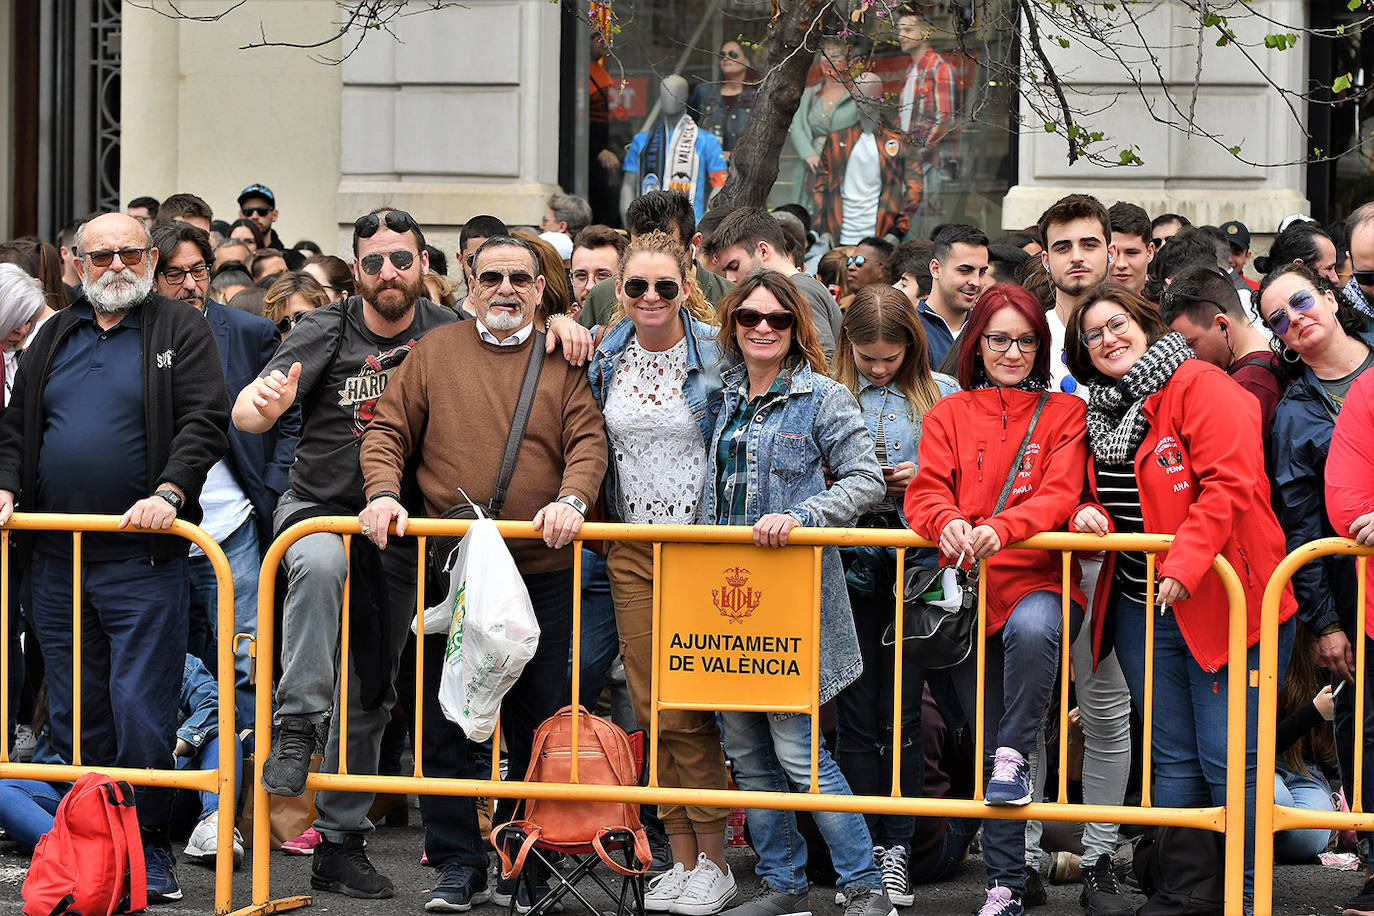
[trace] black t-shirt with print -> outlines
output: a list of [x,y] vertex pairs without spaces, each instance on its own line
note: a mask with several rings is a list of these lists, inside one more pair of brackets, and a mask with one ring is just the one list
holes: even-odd
[[363,482],[359,462],[360,438],[391,375],[419,338],[431,330],[459,320],[455,311],[422,298],[416,302],[413,320],[405,332],[390,338],[377,337],[364,324],[362,297],[356,296],[311,312],[294,328],[260,375],[279,370],[286,373],[295,361],[303,364],[296,397],[303,410],[303,429],[290,473],[290,490],[300,498],[355,512],[363,508]]

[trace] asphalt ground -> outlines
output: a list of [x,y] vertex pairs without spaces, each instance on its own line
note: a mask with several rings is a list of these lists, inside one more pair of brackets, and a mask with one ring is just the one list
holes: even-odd
[[[385,916],[423,913],[424,893],[433,886],[435,872],[419,864],[422,840],[418,809],[411,807],[409,827],[380,827],[369,839],[368,854],[377,869],[394,880],[398,892],[393,899],[376,901],[356,900],[332,894],[317,894],[308,912]],[[1340,912],[1340,903],[1359,890],[1359,872],[1330,870],[1316,865],[1295,865],[1276,868],[1274,913],[1283,916],[1331,915]],[[917,886],[915,904],[900,913],[960,916],[976,913],[983,901],[984,880],[981,859],[972,854],[953,878],[943,883]],[[150,907],[150,913],[213,915],[213,870],[190,862],[178,854],[178,876],[185,895],[179,903]],[[13,844],[0,840],[0,916],[22,913],[20,890],[28,860]],[[310,894],[310,858],[272,854],[272,892],[277,896]],[[1079,885],[1050,885],[1048,905],[1032,910],[1036,916],[1080,916]],[[747,849],[730,849],[730,862],[740,890],[739,903],[760,893],[760,882],[753,872],[754,855]],[[811,902],[815,916],[840,916],[841,908],[834,904],[834,888],[812,887]],[[248,905],[251,891],[250,856],[234,879],[234,907]],[[606,913],[615,910],[612,901],[590,885],[589,897]],[[481,916],[501,916],[506,909],[489,903],[471,910]],[[579,908],[569,905],[564,916],[572,916]]]

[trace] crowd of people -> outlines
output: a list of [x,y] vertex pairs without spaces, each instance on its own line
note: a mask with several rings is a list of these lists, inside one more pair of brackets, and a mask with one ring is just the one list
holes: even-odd
[[[1294,218],[1248,278],[1250,230],[1236,221],[1212,228],[1075,193],[1053,204],[1033,227],[994,240],[974,225],[939,225],[928,239],[874,212],[854,245],[813,226],[805,208],[713,208],[699,220],[689,195],[661,189],[633,197],[623,232],[593,223],[588,201],[554,194],[538,228],[473,215],[451,254],[431,245],[411,214],[383,206],[355,220],[348,260],[278,237],[275,193],[258,182],[243,189],[232,225],[191,193],[77,220],[52,243],[26,237],[0,245],[0,323],[5,383],[0,425],[0,525],[15,511],[114,514],[123,526],[158,532],[179,518],[202,526],[233,570],[233,631],[256,633],[259,563],[273,537],[303,518],[356,515],[364,538],[312,533],[287,548],[280,572],[281,651],[256,669],[274,679],[273,738],[261,782],[275,796],[301,796],[320,743],[328,772],[346,749],[350,773],[385,772],[407,740],[398,681],[424,652],[423,709],[426,776],[479,777],[487,758],[439,708],[444,636],[410,637],[419,569],[406,526],[467,500],[502,518],[530,520],[541,538],[509,543],[541,629],[538,651],[502,703],[502,744],[512,779],[526,771],[534,729],[570,698],[573,589],[582,588],[580,703],[601,710],[605,692],[628,691],[622,721],[648,725],[653,659],[653,557],[649,545],[615,541],[603,557],[584,548],[580,586],[572,576],[576,538],[591,506],[624,523],[751,525],[758,548],[784,547],[798,525],[908,529],[937,545],[907,557],[912,565],[986,566],[986,652],[940,670],[903,660],[900,741],[893,733],[893,550],[826,547],[822,552],[819,699],[835,712],[813,774],[826,794],[889,795],[895,752],[904,796],[969,797],[977,768],[986,805],[1013,808],[1044,798],[1056,742],[1082,740],[1075,793],[1090,805],[1135,804],[1144,694],[1153,687],[1152,804],[1174,807],[1224,804],[1227,779],[1243,779],[1253,827],[1258,687],[1247,689],[1246,772],[1227,772],[1228,665],[1257,666],[1261,594],[1288,549],[1331,534],[1374,544],[1371,298],[1374,294],[1374,203],[1332,228]],[[16,533],[10,734],[18,757],[99,765],[167,768],[215,759],[212,709],[218,608],[214,570],[202,551],[155,533],[82,537],[81,735],[73,734],[72,537],[63,533]],[[1134,913],[1118,864],[1139,834],[1102,822],[1067,839],[1033,821],[817,812],[810,842],[828,847],[828,873],[790,812],[749,810],[747,823],[764,894],[743,902],[726,855],[726,809],[688,804],[645,811],[662,838],[645,902],[650,912],[776,916],[809,913],[812,883],[834,882],[847,916],[887,916],[915,902],[915,885],[949,878],[979,832],[988,886],[982,916],[1012,916],[1045,901],[1044,881],[1073,876],[1090,916]],[[1354,693],[1356,629],[1354,561],[1334,556],[1306,565],[1280,603],[1279,800],[1330,811],[1353,796]],[[805,791],[812,780],[808,715],[668,710],[658,716],[660,786]],[[420,796],[433,888],[422,894],[427,911],[461,912],[489,900],[527,911],[548,886],[492,877],[476,799]],[[312,854],[312,888],[368,899],[397,893],[367,857],[374,796],[332,790],[315,793],[316,821],[286,848]],[[173,841],[193,859],[212,859],[219,814],[213,802],[146,786],[136,792],[152,903],[180,899]],[[1077,554],[1066,583],[1059,555],[1008,547],[1041,531],[1170,533],[1169,552]],[[25,847],[43,833],[65,785],[1,781],[0,828]],[[1221,554],[1244,585],[1248,657],[1227,657],[1228,600],[1210,565]],[[255,724],[249,649],[234,648],[236,730]],[[1308,861],[1335,841],[1328,830],[1278,835],[1280,859]],[[348,682],[339,677],[340,609],[351,568],[353,640]],[[985,705],[982,768],[970,759],[981,669]],[[1346,901],[1344,913],[1374,913],[1373,880]],[[1071,705],[1074,737],[1050,728],[1054,704]],[[502,466],[510,429],[528,413],[512,469]],[[1064,641],[1071,645],[1073,689],[1058,691]],[[1146,619],[1153,613],[1153,685],[1146,685]],[[517,806],[502,799],[490,817],[506,821]]]

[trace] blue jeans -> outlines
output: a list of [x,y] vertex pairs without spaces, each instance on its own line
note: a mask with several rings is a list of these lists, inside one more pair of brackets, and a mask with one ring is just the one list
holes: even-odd
[[56,810],[62,798],[70,788],[70,784],[18,779],[0,780],[0,828],[26,852],[31,852],[43,834],[52,829]]
[[[82,763],[86,765],[172,769],[180,691],[185,667],[189,596],[186,559],[178,558],[154,564],[145,559],[83,562],[82,576]],[[73,697],[72,562],[38,549],[32,559],[33,619],[47,669],[50,724],[53,751],[63,760],[72,760]],[[167,844],[166,833],[172,802],[173,789],[140,786],[135,789],[140,824],[147,840],[159,846]]]
[[590,550],[582,548],[582,561],[580,669],[579,703],[593,711],[603,690],[606,675],[619,650],[619,645],[614,603],[604,557]]
[[[723,712],[720,716],[726,754],[732,763],[735,781],[740,789],[784,792],[809,790],[811,717],[807,715],[748,712]],[[806,875],[807,847],[797,828],[794,812],[768,809],[748,809],[752,843],[759,857],[756,872],[774,891],[800,895],[809,889]],[[881,876],[874,862],[870,832],[862,814],[817,811],[812,815],[830,850],[841,888],[863,887],[882,889]],[[821,794],[852,795],[848,783],[822,742],[818,754],[818,786]]]
[[[1275,803],[1283,806],[1322,811],[1333,811],[1331,788],[1320,772],[1297,773],[1289,770],[1280,763],[1275,778]],[[1326,850],[1332,833],[1329,829],[1308,828],[1282,831],[1274,835],[1274,858],[1276,862],[1295,863],[1307,863]]]
[[[1027,595],[1013,608],[1002,629],[987,640],[985,654],[984,781],[991,779],[993,758],[998,747],[1012,747],[1028,759],[1035,750],[1037,734],[1047,714],[1062,660],[1062,594],[1042,589]],[[983,821],[983,845],[987,879],[1020,894],[1025,885],[1025,819],[988,818]],[[963,711],[970,723],[976,721],[977,649],[951,672]],[[1070,626],[1075,632],[1082,618],[1082,608],[1071,605]]]
[[[183,824],[188,822],[192,826],[219,809],[219,799],[217,793],[183,789],[178,791],[174,806],[173,822]],[[217,768],[219,758],[219,736],[207,740],[192,756],[177,758],[177,769],[201,770]],[[234,735],[234,788],[235,796],[232,803],[236,810],[238,794],[242,792],[243,749],[238,737]]]
[[[1226,804],[1228,665],[1208,673],[1193,657],[1172,613],[1156,614],[1154,632],[1153,740],[1152,745],[1154,804],[1159,807],[1190,807]],[[1118,598],[1113,605],[1116,652],[1136,707],[1143,717],[1145,606],[1127,598]],[[1247,689],[1246,720],[1246,837],[1253,837],[1256,769],[1257,687]],[[1278,679],[1281,683],[1288,665],[1295,633],[1295,620],[1291,618],[1279,627]],[[1247,902],[1253,890],[1253,845],[1245,843],[1245,883]],[[1258,643],[1248,650],[1245,664],[1248,671],[1258,669]]]
[[[256,521],[251,515],[239,528],[225,538],[219,545],[228,559],[233,581],[233,633],[257,634],[257,596],[261,557],[259,549]],[[213,568],[207,557],[201,555],[188,558],[192,608],[207,615],[210,627],[210,647],[213,652],[218,631],[218,608],[217,583]],[[254,725],[254,689],[249,680],[251,662],[248,642],[242,642],[235,653],[235,696],[236,732]],[[216,669],[207,662],[211,672]]]
[[[894,620],[894,603],[890,592],[883,598],[849,589],[863,667],[861,676],[837,695],[835,759],[855,794],[884,796],[892,790],[894,647],[882,645],[882,635]],[[902,657],[901,742],[900,785],[904,796],[922,795],[925,781],[925,759],[922,745],[921,718],[925,673],[919,664]],[[915,816],[892,814],[864,814],[874,843],[882,846],[905,845],[909,851],[916,822]]]

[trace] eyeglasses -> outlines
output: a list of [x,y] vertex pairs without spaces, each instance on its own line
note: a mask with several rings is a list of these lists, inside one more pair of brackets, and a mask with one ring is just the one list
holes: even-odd
[[614,277],[614,272],[603,268],[597,270],[593,273],[583,269],[573,271],[570,276],[574,284],[578,286],[585,286],[594,283],[598,283]]
[[534,276],[525,271],[504,272],[495,270],[488,270],[479,274],[477,280],[484,290],[493,291],[499,288],[505,280],[509,280],[511,287],[518,292],[524,292],[532,288],[535,280]]
[[163,278],[171,285],[181,285],[188,274],[196,281],[204,281],[209,277],[210,269],[208,265],[202,263],[188,269],[170,267],[161,271]]
[[373,253],[365,256],[358,261],[363,272],[370,276],[376,275],[381,271],[385,259],[389,258],[393,266],[399,271],[404,271],[411,267],[415,259],[415,254],[409,250],[400,249],[389,252],[385,256],[381,253]]
[[1033,353],[1037,351],[1040,343],[1038,336],[1034,335],[1026,335],[1014,338],[1007,335],[992,333],[985,333],[980,336],[987,342],[989,348],[995,352],[1006,352],[1015,344],[1020,353]]
[[1290,314],[1305,313],[1312,309],[1318,301],[1311,291],[1300,288],[1290,296],[1286,308],[1281,308],[1276,310],[1264,319],[1266,324],[1275,335],[1281,337],[1290,329]]
[[1150,240],[1157,253],[1169,239],[1167,238],[1154,237]]
[[[384,213],[386,227],[396,233],[412,231],[419,231],[419,226],[408,212],[399,210],[391,210]],[[364,239],[373,237],[383,223],[378,214],[371,213],[358,218],[354,225],[354,234],[357,239]]]
[[[669,279],[660,279],[653,282],[652,286],[661,300],[674,300],[678,297],[680,290],[679,282]],[[632,299],[638,299],[646,294],[650,285],[649,281],[643,278],[633,277],[624,281],[623,289],[626,296]]]
[[284,334],[287,333],[309,313],[306,311],[297,313],[286,315],[276,322],[277,329]]
[[1117,313],[1107,320],[1103,325],[1087,329],[1081,334],[1081,339],[1084,345],[1090,349],[1096,349],[1102,345],[1104,329],[1110,331],[1118,337],[1125,333],[1132,323],[1129,315],[1125,313]]
[[784,310],[764,313],[752,308],[740,308],[735,311],[735,320],[739,326],[749,329],[757,327],[761,322],[765,322],[772,329],[779,332],[789,330],[795,322],[795,316],[792,312]]
[[738,60],[742,58],[742,53],[736,49],[731,49],[723,52],[723,57],[734,60]]
[[862,267],[866,262],[866,257],[862,255],[848,256],[846,262],[846,267]]
[[81,256],[97,267],[107,267],[111,265],[116,254],[125,266],[133,266],[139,264],[150,249],[144,248],[122,248],[124,249],[112,250],[106,249],[82,252]]
[[272,212],[273,208],[269,206],[261,206],[257,207],[241,207],[241,214],[245,219],[253,216],[266,217]]
[[1351,273],[1356,283],[1361,286],[1374,286],[1374,270],[1356,270]]

